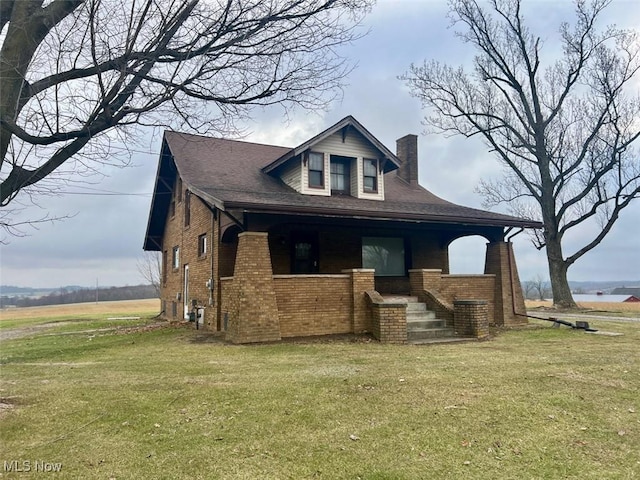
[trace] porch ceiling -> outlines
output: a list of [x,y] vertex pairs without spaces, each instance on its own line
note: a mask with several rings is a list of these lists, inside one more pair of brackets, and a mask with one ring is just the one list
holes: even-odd
[[371,230],[401,233],[412,233],[419,234],[423,232],[437,233],[442,241],[447,244],[456,239],[464,236],[479,235],[490,241],[504,239],[504,226],[473,224],[428,221],[426,220],[409,220],[394,218],[378,218],[330,215],[312,215],[263,211],[251,209],[245,211],[245,226],[247,230],[267,231],[279,225],[291,225],[298,229],[322,229],[331,227],[342,229]]

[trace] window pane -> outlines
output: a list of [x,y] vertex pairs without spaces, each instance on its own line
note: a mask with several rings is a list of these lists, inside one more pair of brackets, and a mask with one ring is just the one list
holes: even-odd
[[295,260],[306,260],[310,258],[311,251],[311,247],[312,247],[310,243],[304,243],[300,242],[295,244]]
[[345,176],[342,174],[336,173],[332,173],[331,176],[331,189],[334,190],[345,191],[346,189],[346,185]]
[[364,237],[362,240],[362,260],[363,268],[374,268],[376,276],[405,276],[405,263],[404,240],[400,238],[372,237]]
[[339,174],[344,175],[346,170],[346,165],[343,163],[332,162],[331,165],[331,173],[334,174]]
[[322,187],[323,185],[323,177],[322,172],[314,171],[309,171],[309,185],[311,186],[318,187]]
[[335,156],[331,156],[330,167],[330,172],[331,190],[340,194],[350,193],[350,168],[355,159],[350,157]]
[[364,162],[364,175],[367,176],[377,176],[376,160],[365,159]]
[[206,234],[203,234],[198,237],[198,255],[200,256],[204,256],[207,252],[207,238]]
[[323,155],[320,153],[313,153],[313,152],[309,154],[309,168],[310,170],[323,171],[324,162]]
[[376,191],[376,177],[372,177],[368,176],[364,178],[364,189],[367,191]]
[[173,268],[179,268],[180,263],[179,256],[179,247],[174,247],[172,252],[173,254]]

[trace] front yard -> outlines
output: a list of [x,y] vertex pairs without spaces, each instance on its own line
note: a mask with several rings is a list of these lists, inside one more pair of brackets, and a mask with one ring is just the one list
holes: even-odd
[[48,473],[47,478],[119,479],[142,478],[300,479],[543,478],[638,478],[640,464],[640,322],[590,321],[598,329],[620,332],[623,336],[601,336],[533,322],[531,329],[501,332],[490,342],[429,346],[388,346],[362,338],[291,342],[265,345],[231,346],[185,327],[150,328],[146,319],[130,320],[129,330],[112,325],[92,331],[86,326],[103,326],[100,315],[51,328],[1,342],[0,421],[1,435],[0,466],[3,478],[22,478],[29,475],[18,468],[60,464],[61,473]]

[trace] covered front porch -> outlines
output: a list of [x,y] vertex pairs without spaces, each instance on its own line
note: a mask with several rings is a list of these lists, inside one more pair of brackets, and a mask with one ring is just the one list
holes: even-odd
[[[383,295],[412,295],[459,335],[482,337],[489,324],[512,325],[526,322],[521,290],[511,244],[503,241],[502,228],[488,227],[436,229],[433,225],[388,225],[360,221],[321,223],[280,221],[262,225],[254,220],[251,224],[267,231],[239,233],[233,226],[222,234],[220,256],[233,254],[233,261],[221,259],[220,304],[221,325],[229,340],[236,343],[271,341],[287,337],[370,332],[382,342],[407,343],[407,306],[385,301]],[[447,246],[456,238],[474,233],[482,235],[489,240],[485,257],[485,273],[481,275],[449,275]],[[468,327],[468,319],[477,315],[484,327]],[[470,310],[471,302],[478,302],[464,321],[461,312]],[[370,265],[386,269],[382,275]]]

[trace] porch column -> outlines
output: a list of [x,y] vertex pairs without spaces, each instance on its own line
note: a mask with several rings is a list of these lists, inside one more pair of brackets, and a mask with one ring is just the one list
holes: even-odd
[[486,300],[454,300],[454,327],[457,335],[470,336],[477,338],[487,338],[489,335],[488,306]]
[[528,322],[523,295],[511,242],[495,241],[487,244],[485,267],[485,274],[495,274],[495,290],[494,299],[495,303],[494,318],[489,321],[498,326],[510,326],[526,324]]
[[268,234],[260,232],[245,232],[239,234],[233,281],[230,314],[226,338],[234,343],[242,343],[275,341],[281,339],[277,304],[273,281],[272,267],[268,242]]
[[371,331],[372,326],[371,317],[365,294],[366,291],[371,291],[375,290],[374,275],[375,269],[348,269],[341,272],[350,274],[351,278],[352,314],[352,325],[353,333],[361,333],[367,331]]

